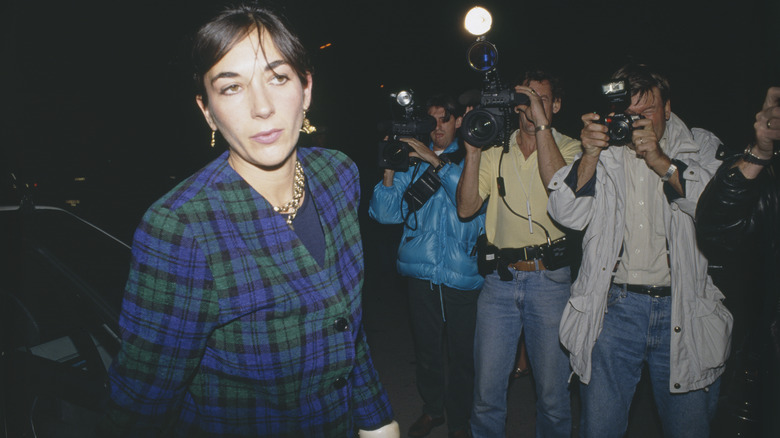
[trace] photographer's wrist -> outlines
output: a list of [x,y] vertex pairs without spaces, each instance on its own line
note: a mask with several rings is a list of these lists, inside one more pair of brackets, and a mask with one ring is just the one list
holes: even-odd
[[747,147],[744,153],[752,156],[759,159],[764,160],[771,160],[775,155],[771,143],[769,148],[762,148],[760,144],[756,143],[747,146]]
[[586,158],[598,160],[599,157],[602,150],[601,148],[597,147],[588,147],[584,145],[583,146],[583,157],[588,157]]
[[392,187],[394,183],[394,171],[390,169],[386,169],[384,170],[383,179],[383,185],[387,187]]

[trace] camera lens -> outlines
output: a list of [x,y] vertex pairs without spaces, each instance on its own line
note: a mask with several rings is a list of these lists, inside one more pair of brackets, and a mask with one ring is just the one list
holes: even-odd
[[618,114],[604,118],[604,121],[608,129],[608,133],[610,140],[610,144],[618,146],[624,145],[630,142],[631,140],[633,128],[632,129],[633,118],[624,114]]
[[480,147],[488,146],[494,144],[500,130],[500,126],[492,113],[482,110],[474,110],[466,114],[463,121],[463,135],[465,140],[469,143],[475,146]]
[[621,142],[625,141],[630,134],[630,126],[624,121],[617,121],[612,123],[609,127],[609,135],[612,140],[616,142]]

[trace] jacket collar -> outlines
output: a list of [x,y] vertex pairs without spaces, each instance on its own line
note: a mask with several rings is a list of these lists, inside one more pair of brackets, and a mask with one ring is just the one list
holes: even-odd
[[[206,177],[212,181],[211,188],[216,192],[212,197],[217,197],[230,222],[234,224],[243,241],[253,252],[271,257],[278,266],[288,263],[291,251],[305,250],[305,246],[299,241],[297,235],[289,228],[283,216],[274,211],[272,206],[239,175],[227,162],[227,152],[214,161],[211,174]],[[334,225],[325,223],[319,202],[324,203],[332,202],[326,188],[316,172],[311,172],[312,164],[323,159],[306,148],[298,148],[297,155],[303,166],[306,179],[308,202],[313,202],[325,234],[326,254],[326,265],[334,258],[333,249],[332,229]]]

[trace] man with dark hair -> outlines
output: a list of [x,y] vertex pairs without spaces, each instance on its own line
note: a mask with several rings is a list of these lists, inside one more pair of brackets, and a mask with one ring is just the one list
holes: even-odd
[[[555,92],[556,77],[537,72],[525,75],[514,91],[528,96],[531,104],[517,106],[520,128],[511,135],[507,148],[495,147],[483,150],[467,144],[464,170],[457,189],[458,212],[461,217],[469,217],[486,205],[486,244],[480,247],[480,259],[495,263],[485,270],[485,283],[479,298],[475,344],[475,387],[471,426],[473,437],[504,437],[507,412],[506,397],[508,385],[507,375],[514,367],[515,352],[521,332],[525,329],[525,342],[536,385],[537,399],[536,436],[569,437],[571,433],[570,395],[567,382],[570,372],[566,354],[559,344],[557,330],[562,312],[570,296],[570,267],[566,265],[546,267],[550,260],[542,258],[565,246],[564,233],[546,215],[548,196],[545,187],[557,170],[573,160],[580,147],[579,142],[559,133],[551,127],[552,118],[561,108],[560,92]],[[488,256],[487,248],[496,248]]]
[[729,302],[735,304],[735,356],[733,372],[729,372],[730,382],[726,415],[718,421],[725,433],[717,436],[780,437],[780,350],[780,177],[780,150],[777,145],[780,138],[780,86],[768,89],[762,109],[756,116],[754,125],[755,141],[742,152],[726,159],[701,196],[697,208],[697,233],[702,250],[713,265],[722,266],[724,276],[739,286],[730,288]]
[[718,166],[715,152],[720,141],[711,133],[697,128],[690,130],[671,110],[668,80],[644,65],[627,65],[613,75],[613,81],[626,81],[631,101],[624,114],[641,117],[632,122],[633,129],[626,147],[613,145],[602,117],[594,113],[583,114],[582,155],[573,163],[557,172],[548,186],[551,191],[548,211],[555,220],[572,229],[584,230],[582,266],[560,325],[560,340],[570,353],[571,366],[581,381],[582,418],[581,437],[622,437],[627,429],[629,408],[643,368],[647,366],[665,437],[707,437],[717,401],[720,379],[729,350],[732,316],[721,301],[724,297],[707,274],[707,261],[696,246],[693,216],[699,195]]
[[[428,114],[436,119],[436,127],[430,134],[431,141],[428,147],[415,138],[402,138],[411,148],[410,156],[422,160],[404,173],[385,169],[383,180],[376,185],[370,202],[369,215],[383,224],[404,223],[397,264],[399,272],[407,278],[415,347],[417,387],[424,404],[422,414],[409,430],[409,437],[422,437],[428,435],[433,427],[443,424],[446,409],[450,437],[467,437],[473,390],[473,350],[477,300],[484,279],[478,273],[474,250],[477,238],[484,228],[484,215],[477,212],[466,220],[459,219],[456,209],[455,192],[461,173],[462,150],[455,135],[462,121],[462,113],[454,99],[448,96],[435,96],[426,103]],[[427,190],[416,190],[426,180],[428,198],[418,196]],[[449,365],[442,362],[445,341],[445,334]],[[417,193],[417,197],[408,197],[409,192]],[[445,380],[446,369],[450,374]]]

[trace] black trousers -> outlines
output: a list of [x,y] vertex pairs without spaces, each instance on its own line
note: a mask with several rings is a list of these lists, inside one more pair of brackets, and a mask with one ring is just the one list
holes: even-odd
[[[424,403],[423,411],[434,417],[443,416],[446,409],[449,431],[467,428],[472,406],[474,378],[473,348],[479,290],[465,291],[441,285],[433,285],[430,281],[408,278],[409,299],[415,344],[417,388]],[[445,345],[447,353],[446,364],[444,358]]]

